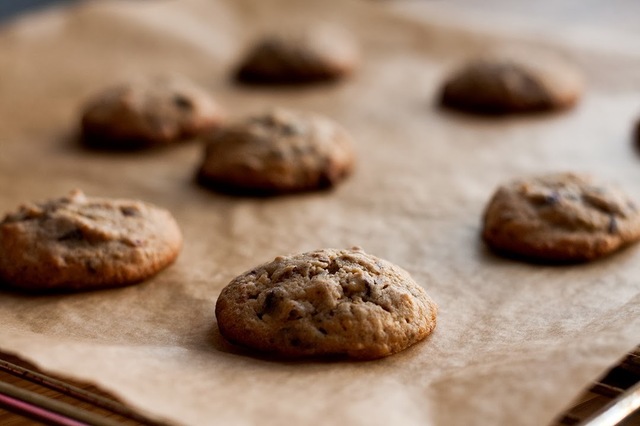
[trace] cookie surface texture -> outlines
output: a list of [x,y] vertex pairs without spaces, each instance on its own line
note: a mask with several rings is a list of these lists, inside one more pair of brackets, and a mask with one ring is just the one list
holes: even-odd
[[309,83],[323,81],[335,80],[351,74],[358,65],[358,52],[355,43],[348,33],[338,28],[326,26],[320,26],[315,28],[292,32],[288,34],[275,34],[266,36],[254,45],[252,49],[248,52],[236,71],[236,79],[242,82],[254,84],[272,84]]
[[235,278],[221,293],[216,304],[216,315],[220,331],[224,337],[235,344],[286,357],[344,356],[354,359],[375,359],[396,353],[423,339],[432,332],[436,324],[437,307],[424,290],[402,269],[386,261],[367,254],[359,248],[345,250],[326,249],[302,254],[277,258]]
[[575,262],[588,261],[604,256],[638,240],[640,236],[640,213],[635,203],[619,189],[611,185],[601,184],[589,176],[566,173],[559,173],[516,180],[500,187],[494,195],[485,210],[482,237],[491,248],[500,253],[532,260],[556,262]]
[[153,78],[142,78],[110,87],[95,95],[86,103],[81,120],[82,141],[85,145],[98,148],[120,150],[148,148],[168,145],[200,135],[218,127],[223,119],[222,110],[205,91],[185,79],[176,77],[155,77]]
[[527,56],[523,53],[518,54],[492,54],[472,60],[453,73],[444,85],[440,101],[443,106],[463,111],[480,114],[502,114],[530,112],[569,108],[577,102],[583,91],[583,79],[578,71],[555,56],[534,54]]
[[85,197],[80,191],[74,191],[69,196],[40,203],[32,203],[21,206],[15,213],[7,214],[0,224],[0,280],[11,287],[35,290],[86,290],[96,288],[115,287],[136,283],[154,275],[174,261],[181,249],[182,237],[177,224],[168,211],[139,201]]
[[203,161],[198,173],[199,181],[204,185],[228,192],[266,194],[305,191],[332,187],[351,173],[355,160],[351,138],[344,129],[329,119],[313,114],[281,109],[277,109],[262,115],[253,117],[215,132],[208,138]]

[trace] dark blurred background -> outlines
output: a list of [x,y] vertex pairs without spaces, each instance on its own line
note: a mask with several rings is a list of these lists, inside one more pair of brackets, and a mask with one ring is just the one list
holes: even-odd
[[9,19],[21,13],[43,7],[46,7],[56,3],[69,3],[76,0],[0,0],[0,23]]

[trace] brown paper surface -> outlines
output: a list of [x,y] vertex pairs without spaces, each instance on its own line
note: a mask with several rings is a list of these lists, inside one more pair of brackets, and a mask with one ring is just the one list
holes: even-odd
[[[573,39],[509,34],[496,22],[465,20],[461,29],[454,13],[418,16],[416,2],[410,7],[362,1],[192,1],[90,2],[65,10],[52,10],[22,18],[0,30],[0,212],[11,211],[22,202],[59,196],[78,186],[89,195],[140,198],[172,210],[184,233],[185,246],[177,262],[151,281],[127,288],[65,295],[30,296],[0,291],[0,350],[18,355],[49,372],[97,384],[144,413],[179,424],[274,425],[288,424],[421,425],[544,425],[557,415],[579,391],[640,341],[640,246],[591,264],[555,267],[519,263],[492,256],[479,240],[480,219],[485,203],[499,183],[517,176],[556,170],[585,171],[618,183],[640,200],[640,159],[631,142],[631,126],[640,105],[640,54],[624,53],[625,37],[619,37],[610,51],[572,44]],[[277,105],[320,112],[342,123],[354,136],[359,158],[356,174],[333,191],[265,199],[227,197],[197,187],[192,180],[202,149],[197,143],[146,153],[110,154],[84,151],[74,139],[81,100],[110,82],[135,74],[160,72],[182,73],[211,90],[234,117]],[[281,362],[253,357],[226,344],[218,334],[213,304],[223,286],[238,274],[280,254],[355,245],[406,268],[440,305],[438,325],[432,337],[397,355],[373,362]],[[589,87],[580,105],[572,111],[528,117],[479,119],[441,111],[432,103],[442,78],[460,58],[506,42],[522,48],[545,46],[571,57],[584,69]],[[364,49],[362,67],[354,77],[338,84],[294,89],[245,88],[232,84],[228,74],[247,42],[265,29],[321,20],[335,21],[351,29]]]

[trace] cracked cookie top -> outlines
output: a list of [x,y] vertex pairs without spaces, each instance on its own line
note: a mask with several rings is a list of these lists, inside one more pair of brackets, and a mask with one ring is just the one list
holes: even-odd
[[338,79],[352,73],[357,66],[358,60],[358,51],[355,43],[348,33],[336,27],[327,25],[321,25],[299,31],[293,31],[286,34],[273,34],[265,36],[252,47],[236,71],[236,77],[240,82],[255,84],[273,84],[308,83]]
[[566,108],[575,104],[582,93],[583,83],[581,75],[568,64],[556,57],[549,55],[510,52],[501,54],[495,53],[472,60],[453,73],[444,85],[441,96],[442,105],[452,108],[480,114],[501,114]]
[[120,150],[148,148],[167,145],[198,136],[214,129],[221,124],[223,117],[222,110],[205,91],[183,78],[163,76],[140,78],[109,87],[94,95],[87,103],[82,114],[81,123],[83,143],[91,147]]
[[560,173],[513,181],[499,188],[486,208],[484,219],[483,237],[489,246],[498,251],[540,260],[561,261],[585,261],[600,257],[638,240],[640,236],[640,212],[636,204],[619,189],[613,186],[599,183],[589,176],[566,173]]
[[276,108],[258,116],[253,116],[215,132],[208,138],[203,161],[197,174],[201,183],[226,192],[267,194],[303,191],[327,188],[333,186],[345,178],[351,171],[355,162],[355,156],[350,137],[344,129],[332,121],[319,115],[280,108]]
[[347,250],[326,249],[290,256],[281,256],[237,277],[221,292],[216,305],[216,315],[221,334],[231,342],[261,351],[289,357],[320,356],[344,356],[355,359],[372,359],[387,356],[402,350],[425,338],[435,328],[437,307],[424,290],[402,269],[386,261],[367,254],[358,247]]
[[143,280],[155,274],[175,260],[181,248],[182,237],[176,222],[168,211],[139,201],[96,198],[90,198],[76,190],[68,196],[40,203],[31,203],[21,206],[16,212],[7,214],[0,224],[0,277],[6,284],[25,289],[85,289],[126,285]]

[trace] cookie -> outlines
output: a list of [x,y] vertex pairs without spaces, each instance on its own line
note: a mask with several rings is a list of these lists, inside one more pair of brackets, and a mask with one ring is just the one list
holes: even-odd
[[500,187],[487,206],[484,216],[483,240],[495,251],[508,255],[536,261],[561,262],[580,262],[600,258],[640,239],[640,212],[636,204],[618,188],[597,182],[589,176],[566,173],[560,173],[515,180]]
[[271,194],[313,190],[331,187],[345,178],[352,170],[355,159],[350,136],[340,126],[328,119],[315,114],[282,109],[276,109],[262,115],[252,117],[222,129],[212,134],[207,141],[204,158],[198,173],[199,181],[203,184],[225,192],[240,193]]
[[219,126],[223,118],[222,110],[204,90],[183,79],[175,77],[156,77],[154,78],[142,78],[108,88],[98,93],[89,100],[84,108],[81,119],[82,141],[88,146],[97,148],[118,150],[137,149],[164,146],[192,138],[212,130]]
[[355,43],[348,33],[333,27],[322,26],[286,34],[274,34],[265,36],[251,48],[237,69],[235,74],[237,81],[254,84],[279,84],[308,83],[335,80],[342,78],[352,73],[358,64],[358,53]]
[[440,101],[443,106],[463,111],[480,114],[501,114],[531,112],[569,108],[577,102],[583,91],[583,81],[580,73],[566,63],[557,58],[546,55],[527,52],[519,54],[510,53],[489,55],[472,60],[458,70],[446,81],[442,90]]
[[162,270],[175,260],[181,248],[182,236],[177,224],[168,211],[139,201],[85,197],[81,191],[74,191],[69,196],[40,203],[32,203],[21,206],[15,213],[6,214],[0,225],[0,281],[16,288],[31,290],[84,290],[128,285],[147,279]]
[[301,254],[277,258],[237,277],[223,289],[216,303],[216,316],[221,334],[230,342],[266,353],[287,357],[345,357],[362,360],[379,358],[396,353],[422,340],[432,332],[436,325],[437,306],[406,271],[391,263],[368,254],[357,247],[347,250],[325,249]]

